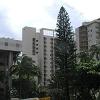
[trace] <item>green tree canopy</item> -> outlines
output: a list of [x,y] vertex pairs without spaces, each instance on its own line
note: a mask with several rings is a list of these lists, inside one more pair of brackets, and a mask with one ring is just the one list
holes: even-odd
[[55,84],[54,88],[55,86],[57,90],[61,90],[63,92],[61,92],[63,96],[63,100],[70,100],[69,91],[69,81],[71,77],[72,71],[75,67],[76,60],[76,56],[75,52],[76,50],[75,48],[74,35],[72,31],[72,26],[71,28],[69,16],[67,12],[63,6],[60,9],[57,19],[56,37],[55,40],[55,67],[56,69],[55,74],[53,78],[53,85]]
[[16,89],[17,91],[17,96],[19,96],[21,98],[25,98],[32,97],[32,94],[34,97],[33,92],[36,92],[37,87],[38,77],[40,75],[40,71],[39,69],[34,63],[32,59],[32,58],[25,56],[27,55],[23,55],[18,57],[17,57],[15,65],[12,66],[10,70],[11,71],[10,73],[12,76],[12,85],[13,89]]

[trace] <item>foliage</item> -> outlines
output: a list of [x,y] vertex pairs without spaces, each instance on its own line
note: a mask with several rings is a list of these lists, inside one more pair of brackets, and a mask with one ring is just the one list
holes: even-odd
[[33,78],[35,78],[35,76],[39,76],[40,75],[39,68],[38,67],[34,65],[34,63],[31,58],[28,57],[24,55],[20,56],[17,58],[16,64],[12,66],[10,70],[11,70],[11,74],[13,74],[21,78],[27,78],[28,80],[32,77]]
[[84,99],[91,100],[96,100],[96,94],[98,93],[100,86],[100,61],[97,60],[99,59],[95,59],[93,53],[95,51],[91,52],[93,51],[89,52],[91,51],[87,52],[83,52],[78,55],[81,55],[77,57],[80,57],[78,64],[76,68],[76,77],[75,79],[73,88],[75,89],[75,93],[76,99],[77,100],[77,98],[81,100],[86,100]]
[[34,97],[38,96],[38,93],[36,89],[37,85],[36,87],[36,82],[32,80],[32,82],[30,79],[30,81],[26,79],[19,79],[21,80],[17,79],[13,79],[12,90],[12,96],[20,97],[21,98],[25,98]]
[[[76,59],[76,51],[73,37],[73,33],[70,25],[69,18],[68,14],[64,8],[65,7],[61,7],[60,11],[58,15],[57,22],[57,26],[56,33],[57,31],[57,36],[55,40],[55,66],[56,70],[54,74],[53,74],[51,78],[49,87],[50,89],[50,94],[54,96],[56,98],[54,99],[71,100],[69,99],[76,100],[96,100],[97,96],[97,94],[100,90],[100,51],[99,46],[95,45],[91,46],[89,50],[86,52],[80,52],[77,56],[77,62]],[[98,97],[99,99],[99,96]]]
[[62,99],[65,99],[70,100],[69,91],[69,81],[71,77],[73,69],[75,68],[76,59],[75,50],[76,52],[74,40],[72,29],[72,27],[70,25],[68,13],[66,11],[64,7],[61,7],[61,8],[58,15],[57,20],[57,26],[56,33],[57,31],[55,42],[55,66],[56,70],[54,76],[51,81],[52,86],[54,86],[57,91],[58,89],[58,95],[60,91],[60,94],[62,94],[64,98]]
[[92,45],[90,48],[89,53],[90,51],[91,57],[95,57],[95,59],[99,61],[100,59],[100,46],[96,45]]
[[21,98],[31,97],[34,91],[35,93],[36,89],[37,86],[36,85],[37,80],[36,80],[37,78],[40,74],[39,69],[38,67],[34,65],[34,63],[31,58],[28,57],[24,55],[20,56],[19,56],[16,61],[15,65],[12,66],[10,70],[10,74],[11,74],[13,78],[12,80],[13,84],[12,85],[13,87],[12,92],[14,88],[14,90],[18,90],[17,91],[16,95],[20,97]]

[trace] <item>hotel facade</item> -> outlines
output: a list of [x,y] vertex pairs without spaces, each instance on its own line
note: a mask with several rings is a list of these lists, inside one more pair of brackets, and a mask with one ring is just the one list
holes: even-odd
[[88,49],[93,45],[100,45],[100,19],[98,19],[88,22],[84,22],[81,24],[83,25],[77,28],[76,29],[75,34],[76,32],[76,40],[77,52],[84,51],[90,50]]
[[49,78],[50,79],[52,74],[55,72],[54,61],[54,33],[55,31],[51,29],[42,28],[39,32],[36,32],[36,28],[30,27],[24,27],[22,30],[22,50],[23,54],[25,54],[33,59],[34,64],[40,68],[41,74],[41,78],[38,80],[41,82],[39,82],[42,86],[46,86],[49,82]]

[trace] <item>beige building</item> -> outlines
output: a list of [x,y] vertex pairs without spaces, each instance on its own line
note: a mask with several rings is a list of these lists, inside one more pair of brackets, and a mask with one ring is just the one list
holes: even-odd
[[9,74],[9,70],[11,66],[12,66],[14,61],[16,57],[16,55],[17,55],[21,52],[22,48],[22,42],[18,40],[15,40],[7,38],[0,38],[0,99],[4,100],[8,99],[6,98],[8,94],[7,93],[8,90],[7,85],[11,88],[11,78]]
[[[40,81],[41,85],[45,86],[46,85],[48,84],[48,80],[52,77],[49,76],[54,73],[55,70],[54,65],[54,35],[53,37],[54,33],[54,30],[50,29],[48,29],[44,28],[40,29],[40,32],[36,32],[36,28],[28,27],[24,27],[22,30],[22,50],[23,54],[25,54],[33,59],[34,63],[35,64],[40,67],[41,73],[41,79]],[[50,35],[47,35],[48,34]]]
[[77,52],[81,51],[85,51],[89,49],[92,45],[100,45],[100,19],[95,19],[97,20],[94,20],[90,22],[83,22],[82,26],[81,26],[77,28],[75,34],[76,32],[76,40]]

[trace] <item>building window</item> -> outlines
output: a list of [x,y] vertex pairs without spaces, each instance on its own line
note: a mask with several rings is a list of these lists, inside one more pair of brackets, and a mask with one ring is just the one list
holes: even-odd
[[46,65],[46,61],[44,61],[44,65]]
[[5,42],[5,46],[8,46],[8,42]]
[[44,56],[46,56],[46,52],[44,52]]
[[51,49],[50,52],[53,52],[53,49]]
[[44,37],[44,41],[45,40],[48,38]]
[[48,58],[44,57],[44,61],[45,60]]
[[38,54],[38,52],[35,53]]
[[44,49],[44,52],[46,52],[46,49]]
[[51,61],[50,64],[53,64],[53,61]]
[[34,63],[35,63],[34,59],[33,62]]
[[21,45],[17,43],[16,42],[16,47],[19,47]]
[[38,46],[38,44],[35,45]]
[[46,45],[44,45],[44,48],[46,48]]
[[53,49],[53,45],[51,45],[52,50]]
[[35,50],[31,51],[33,52],[33,55],[35,55]]
[[38,50],[38,48],[35,49]]
[[33,38],[32,41],[32,48],[33,50],[32,49],[32,54],[35,55],[35,38]]
[[44,76],[46,79],[46,70],[44,70]]
[[43,67],[46,68],[46,66]]
[[53,57],[53,53],[51,53],[50,56]]
[[46,85],[46,74],[44,74],[44,85]]
[[46,44],[46,41],[44,41],[44,44]]
[[38,42],[38,40],[35,41]]
[[44,69],[44,73],[46,74],[46,69]]
[[52,44],[50,45],[53,45],[53,41],[49,42]]
[[53,38],[51,38],[51,41],[53,41]]

